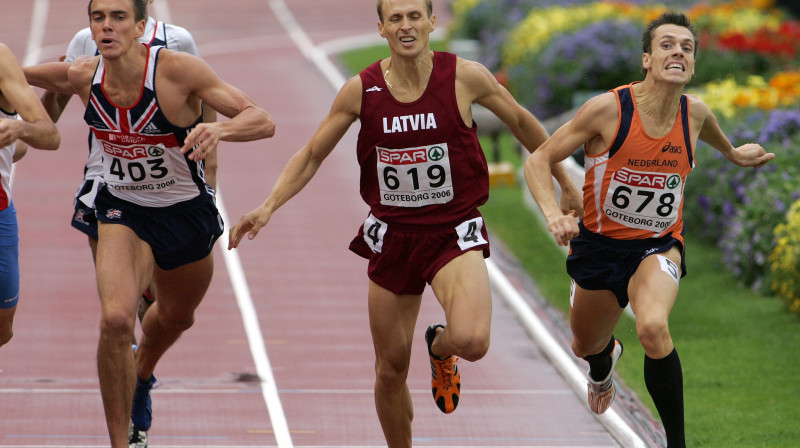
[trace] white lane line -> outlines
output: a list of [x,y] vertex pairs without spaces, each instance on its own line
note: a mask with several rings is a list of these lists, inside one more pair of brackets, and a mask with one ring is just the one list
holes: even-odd
[[[545,355],[552,363],[580,399],[585,403],[587,402],[586,380],[584,374],[560,346],[520,294],[493,260],[487,258],[487,266],[493,283],[508,306],[515,312],[530,336],[542,350]],[[647,448],[645,444],[638,436],[612,408],[597,417],[603,425],[623,447]]]
[[[277,443],[280,448],[292,448],[293,444],[285,415],[283,411],[277,387],[266,351],[264,340],[258,318],[238,254],[237,249],[227,250],[226,247],[222,247],[224,259],[242,317],[250,349],[261,384],[262,394],[267,406],[269,416]],[[218,210],[224,221],[230,224],[220,189],[217,189],[216,202]],[[226,225],[226,229],[219,242],[226,246],[230,227]]]
[[36,64],[40,59],[43,40],[46,29],[49,4],[49,0],[35,0],[31,20],[30,33],[28,39],[25,58],[22,62],[23,67]]
[[[268,415],[272,425],[275,438],[279,448],[292,448],[293,444],[287,421],[285,416],[275,380],[267,353],[261,328],[256,311],[237,251],[222,247],[223,256],[239,309],[242,317],[251,353],[260,382],[262,395],[267,407]],[[152,4],[155,14],[164,22],[173,23],[167,0],[162,0]],[[230,223],[224,204],[221,189],[217,188],[216,195],[216,204],[223,221]],[[228,226],[221,239],[222,245],[227,246]]]
[[328,57],[323,50],[313,44],[313,43],[296,20],[283,0],[269,0],[269,5],[277,17],[279,21],[305,57],[315,64],[325,77],[337,90],[345,83],[346,79]]

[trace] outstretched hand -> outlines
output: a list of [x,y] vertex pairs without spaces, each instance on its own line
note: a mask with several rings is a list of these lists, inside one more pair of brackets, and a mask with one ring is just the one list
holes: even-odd
[[229,236],[228,249],[237,248],[245,235],[251,240],[255,238],[262,227],[268,223],[271,217],[271,212],[259,207],[243,216],[237,224],[230,229]]
[[776,157],[774,153],[767,153],[761,145],[752,143],[749,143],[738,147],[734,151],[736,158],[735,163],[741,166],[758,168],[763,166]]

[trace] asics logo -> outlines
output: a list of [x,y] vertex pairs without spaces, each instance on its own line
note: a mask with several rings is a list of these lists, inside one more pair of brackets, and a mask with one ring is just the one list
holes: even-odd
[[379,92],[383,89],[377,86],[374,86],[366,90],[366,92]]
[[662,153],[667,153],[665,152],[680,154],[682,151],[682,146],[673,146],[670,141],[661,148]]

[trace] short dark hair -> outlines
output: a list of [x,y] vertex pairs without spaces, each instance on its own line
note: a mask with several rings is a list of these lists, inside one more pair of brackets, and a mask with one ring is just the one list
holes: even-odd
[[[130,0],[133,8],[134,16],[135,21],[138,22],[143,20],[147,20],[147,8],[148,0]],[[94,0],[90,0],[87,9],[89,15],[91,15],[91,10],[92,4]]]
[[643,33],[642,39],[643,49],[644,53],[650,54],[652,50],[652,46],[653,32],[659,27],[663,25],[670,24],[687,28],[692,33],[694,41],[694,53],[696,56],[699,43],[699,38],[696,30],[688,17],[682,13],[672,11],[668,11],[649,22]]
[[[384,2],[384,0],[377,0],[376,3],[378,16],[380,21],[383,22],[383,13],[382,9]],[[433,9],[432,0],[426,0],[427,12],[428,17],[431,17],[433,13]]]

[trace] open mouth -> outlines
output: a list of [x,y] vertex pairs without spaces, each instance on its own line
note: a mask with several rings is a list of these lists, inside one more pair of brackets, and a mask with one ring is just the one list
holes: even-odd
[[400,42],[406,44],[410,44],[416,41],[416,38],[412,36],[403,36],[399,38],[399,40]]
[[682,64],[674,63],[672,64],[671,64],[666,67],[666,70],[670,71],[671,70],[678,70],[682,72],[686,71],[685,70],[685,68]]

